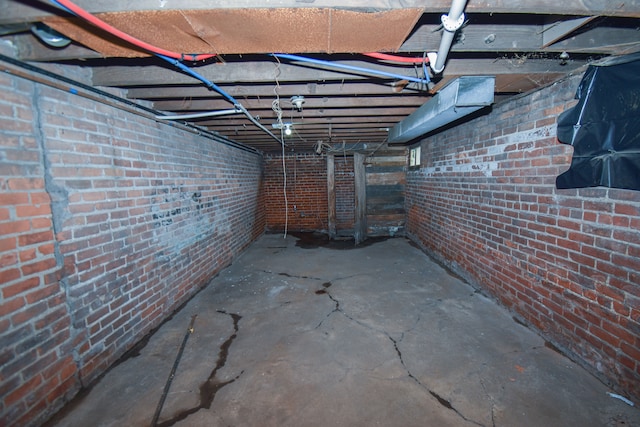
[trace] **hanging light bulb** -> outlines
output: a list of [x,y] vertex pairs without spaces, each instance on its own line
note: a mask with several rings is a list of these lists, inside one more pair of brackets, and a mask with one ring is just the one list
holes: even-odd
[[284,133],[285,135],[290,136],[292,133],[291,126],[290,124],[286,124],[285,126]]

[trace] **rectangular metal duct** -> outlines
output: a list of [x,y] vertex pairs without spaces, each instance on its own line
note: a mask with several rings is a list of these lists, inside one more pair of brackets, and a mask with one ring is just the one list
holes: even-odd
[[462,76],[450,82],[445,86],[433,97],[410,115],[389,130],[388,143],[405,143],[429,132],[442,127],[493,103],[494,99],[495,76]]

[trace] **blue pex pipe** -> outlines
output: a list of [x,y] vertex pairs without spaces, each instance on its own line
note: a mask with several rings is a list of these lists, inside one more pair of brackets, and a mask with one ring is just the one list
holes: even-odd
[[69,13],[70,14],[75,16],[75,13],[70,10],[61,4],[57,1],[55,0],[51,0],[52,3],[61,9]]
[[241,112],[255,125],[283,145],[284,145],[283,141],[275,135],[255,119],[243,105],[217,85],[179,61],[178,60],[161,55],[156,55],[160,58],[168,62],[188,74],[204,83],[206,86],[222,95],[226,99],[234,105]]
[[239,103],[237,100],[227,93],[221,88],[206,78],[182,63],[178,60],[161,55],[158,54],[157,56],[175,66],[181,70],[204,83],[206,86],[222,95],[226,99],[234,105],[238,105]]
[[401,75],[384,71],[342,64],[295,55],[274,53],[270,55],[278,58],[310,63],[338,69],[342,69],[371,75],[377,75],[415,82],[423,84],[428,84],[430,80],[427,73],[426,78],[419,78]]

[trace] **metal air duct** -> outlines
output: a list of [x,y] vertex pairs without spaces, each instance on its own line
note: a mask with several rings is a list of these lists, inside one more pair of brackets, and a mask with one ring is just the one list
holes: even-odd
[[388,143],[404,143],[412,140],[431,131],[442,127],[493,103],[494,99],[495,76],[462,76],[450,82],[445,86],[433,97],[410,115],[390,129]]

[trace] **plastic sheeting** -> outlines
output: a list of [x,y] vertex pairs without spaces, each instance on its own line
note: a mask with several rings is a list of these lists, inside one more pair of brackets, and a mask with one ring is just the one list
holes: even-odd
[[569,170],[557,177],[556,186],[560,189],[592,187],[600,186],[636,190],[640,190],[640,55],[634,54],[588,68],[577,90],[576,97],[579,101],[575,107],[562,113],[558,118],[557,135],[560,142],[574,146],[572,162]]

